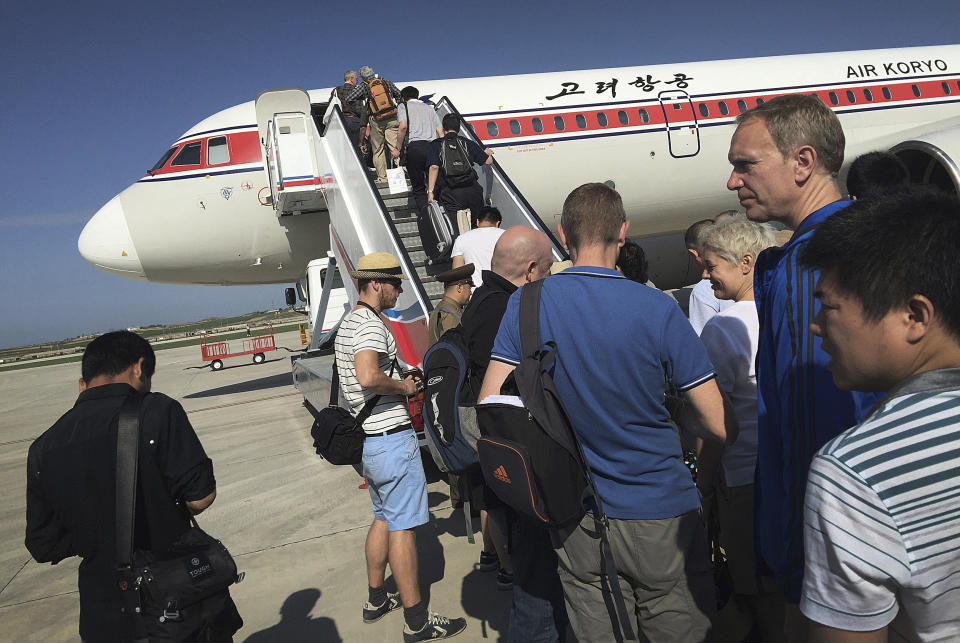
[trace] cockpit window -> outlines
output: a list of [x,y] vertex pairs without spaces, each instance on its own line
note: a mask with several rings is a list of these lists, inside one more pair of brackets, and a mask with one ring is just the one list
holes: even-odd
[[201,153],[202,141],[196,141],[185,145],[170,165],[175,166],[200,165],[201,161]]
[[228,163],[230,159],[227,141],[225,136],[209,138],[207,153],[207,165],[216,165]]
[[175,145],[169,149],[161,158],[151,169],[150,172],[156,171],[162,168],[178,149]]

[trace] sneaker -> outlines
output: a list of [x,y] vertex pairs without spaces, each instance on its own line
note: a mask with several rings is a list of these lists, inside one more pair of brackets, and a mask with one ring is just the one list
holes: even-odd
[[404,638],[404,643],[412,643],[422,641],[447,638],[452,637],[462,632],[466,627],[466,622],[465,618],[447,618],[431,612],[429,613],[427,622],[421,630],[414,632],[405,624],[403,632]]
[[478,571],[486,572],[491,571],[496,571],[499,567],[499,560],[498,555],[495,551],[491,552],[485,551],[481,551],[477,567]]
[[373,623],[379,620],[390,612],[401,607],[400,594],[387,592],[387,597],[383,604],[379,606],[373,606],[368,600],[363,607],[363,623]]
[[513,581],[513,572],[502,568],[498,570],[497,579],[497,588],[504,591],[512,589]]

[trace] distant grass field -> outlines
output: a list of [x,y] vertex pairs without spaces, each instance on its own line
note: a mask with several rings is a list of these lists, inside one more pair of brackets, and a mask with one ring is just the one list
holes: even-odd
[[[199,352],[200,337],[196,332],[244,324],[256,329],[271,323],[275,333],[295,330],[306,318],[298,315],[294,318],[287,314],[277,320],[273,311],[265,312],[260,311],[236,317],[209,319],[189,323],[166,326],[155,326],[138,328],[136,332],[147,339],[155,342],[158,338],[189,333],[188,337],[152,344],[156,351],[193,345],[197,346],[197,357],[198,365],[203,363]],[[82,359],[82,350],[94,336],[86,336],[32,346],[4,349],[0,350],[0,359],[8,359],[15,357],[61,351],[72,351],[72,354],[49,358],[29,359],[0,365],[0,372],[50,365],[77,362]],[[245,329],[216,334],[218,338],[229,340],[249,337]]]

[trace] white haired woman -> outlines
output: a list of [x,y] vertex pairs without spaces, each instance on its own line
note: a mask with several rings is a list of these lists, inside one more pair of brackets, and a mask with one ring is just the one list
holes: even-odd
[[[754,499],[754,472],[757,454],[757,389],[755,363],[759,330],[758,315],[754,300],[753,280],[755,260],[764,249],[776,245],[773,231],[767,226],[751,221],[740,215],[725,220],[705,230],[702,239],[705,278],[709,278],[715,296],[722,300],[733,300],[733,304],[709,320],[703,329],[700,337],[715,368],[718,386],[730,402],[739,424],[740,432],[737,442],[724,450],[722,446],[701,448],[700,459],[702,466],[698,479],[706,504],[714,493],[720,540],[726,554],[732,587],[731,607],[740,612],[740,628],[756,625],[763,641],[776,641],[782,632],[782,608],[772,577],[765,577],[756,569],[753,533]],[[721,618],[717,627],[723,631],[726,619]]]

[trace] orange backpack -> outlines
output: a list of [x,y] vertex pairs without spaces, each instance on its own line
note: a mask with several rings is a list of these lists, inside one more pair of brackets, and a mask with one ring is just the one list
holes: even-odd
[[378,120],[383,120],[397,115],[397,106],[393,96],[386,83],[382,78],[375,78],[369,81],[364,81],[367,85],[370,91],[371,97],[369,101],[369,108],[372,116]]

